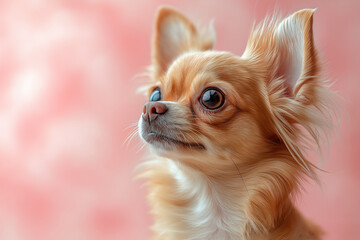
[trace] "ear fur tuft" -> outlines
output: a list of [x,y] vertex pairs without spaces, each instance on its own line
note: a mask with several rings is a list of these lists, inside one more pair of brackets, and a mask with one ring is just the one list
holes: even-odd
[[308,161],[301,149],[306,149],[311,148],[314,144],[320,149],[320,145],[321,139],[326,138],[332,127],[334,116],[330,111],[335,105],[335,94],[330,91],[328,86],[320,77],[320,70],[318,58],[313,39],[313,15],[316,9],[304,9],[293,14],[281,21],[278,17],[267,19],[253,30],[248,41],[247,47],[242,57],[248,59],[255,64],[264,64],[270,73],[270,77],[266,82],[273,120],[277,134],[284,143],[293,157],[309,176],[316,178],[313,169],[316,167]]
[[155,33],[153,37],[152,50],[153,68],[153,76],[155,79],[163,75],[174,60],[182,54],[189,51],[203,51],[212,49],[215,39],[215,32],[211,24],[208,29],[199,31],[191,21],[179,12],[171,8],[165,7],[161,7],[158,11],[155,23]]

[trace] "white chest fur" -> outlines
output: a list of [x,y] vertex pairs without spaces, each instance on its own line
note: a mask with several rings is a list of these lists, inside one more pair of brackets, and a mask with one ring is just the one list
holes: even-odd
[[179,221],[183,221],[187,228],[189,239],[195,240],[206,239],[229,239],[227,240],[238,239],[243,235],[245,223],[245,220],[242,213],[238,209],[239,204],[234,204],[234,200],[221,185],[211,181],[210,179],[200,173],[180,165],[169,160],[170,171],[176,182],[177,186],[175,190],[177,195],[191,200],[187,206],[180,210]]

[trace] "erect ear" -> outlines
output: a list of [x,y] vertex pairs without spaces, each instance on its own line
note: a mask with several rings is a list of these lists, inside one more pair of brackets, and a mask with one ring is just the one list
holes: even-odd
[[312,23],[315,10],[307,9],[296,12],[280,22],[275,19],[273,19],[256,28],[251,35],[246,49],[243,58],[251,60],[251,63],[258,64],[259,67],[266,67],[263,74],[268,78],[266,82],[271,109],[273,124],[276,133],[285,145],[298,164],[312,177],[316,177],[313,171],[313,164],[306,159],[305,154],[301,151],[307,147],[310,148],[315,144],[320,148],[320,140],[328,133],[332,123],[332,116],[331,105],[334,104],[333,94],[319,76],[319,65],[316,50],[314,45]]
[[317,61],[317,56],[314,45],[312,25],[313,23],[313,15],[315,10],[301,10],[292,15],[281,22],[276,31],[275,37],[279,43],[280,59],[277,73],[280,77],[282,74],[295,95],[300,87],[306,81],[312,78],[315,78],[319,70],[319,67]]
[[208,31],[199,32],[191,21],[180,13],[173,9],[165,7],[161,7],[158,11],[156,19],[153,40],[152,50],[153,68],[155,77],[158,77],[165,73],[173,61],[179,56],[185,52],[195,50],[207,50],[212,49],[215,37],[215,33],[211,24]]
[[[274,78],[283,78],[285,82],[287,93],[291,96],[295,97],[302,85],[316,76],[319,70],[316,51],[314,46],[312,26],[314,9],[305,9],[294,13],[277,24],[271,21],[268,26],[263,26],[255,30],[249,40],[244,56],[259,55],[265,56],[266,60],[270,65],[269,69],[272,73]],[[255,38],[260,38],[260,40]]]

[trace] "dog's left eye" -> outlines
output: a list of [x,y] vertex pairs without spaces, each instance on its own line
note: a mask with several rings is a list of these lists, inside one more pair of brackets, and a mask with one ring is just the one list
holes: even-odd
[[153,89],[155,90],[151,93],[149,101],[160,101],[161,99],[161,92],[159,88],[155,88],[157,89]]
[[214,88],[206,88],[202,93],[200,99],[201,104],[206,108],[209,110],[214,110],[218,109],[223,106],[224,102],[225,102],[225,98],[223,94],[220,89]]

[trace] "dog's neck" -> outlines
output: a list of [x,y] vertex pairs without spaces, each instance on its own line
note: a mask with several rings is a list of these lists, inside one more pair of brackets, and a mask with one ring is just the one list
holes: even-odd
[[[157,183],[152,185],[152,192],[151,196],[154,208],[153,211],[156,218],[155,231],[167,236],[163,239],[237,239],[245,232],[246,220],[245,215],[243,211],[246,198],[239,198],[239,196],[234,196],[235,190],[229,191],[226,185],[215,179],[209,177],[178,162],[168,159],[162,159],[152,163],[159,166],[155,168],[152,168],[154,172],[150,183]],[[239,189],[238,193],[246,191],[243,185],[239,181]]]
[[[279,239],[275,236],[285,235],[293,228],[301,227],[306,234],[311,234],[308,226],[288,199],[293,186],[286,186],[287,182],[280,179],[265,179],[270,176],[265,175],[250,179],[247,175],[234,175],[230,178],[224,177],[220,178],[206,175],[199,171],[187,166],[180,162],[164,158],[158,159],[145,164],[148,169],[144,175],[149,178],[150,192],[149,196],[155,221],[153,229],[159,239]],[[280,169],[285,167],[281,161],[269,161],[265,169]],[[271,196],[270,187],[277,187],[277,196]],[[287,225],[285,229],[278,229],[279,226]],[[272,177],[279,177],[272,171]],[[295,236],[288,239],[302,239]],[[277,186],[268,186],[275,183]],[[275,180],[280,182],[270,183]]]
[[243,183],[241,176],[232,180],[237,182],[237,186],[220,178],[209,177],[198,171],[185,166],[179,163],[169,160],[170,171],[179,187],[177,190],[179,194],[185,197],[190,202],[184,209],[184,220],[187,219],[189,230],[193,239],[236,239],[245,232],[245,228],[247,224],[247,220],[244,212],[245,204],[248,198],[246,187]]

